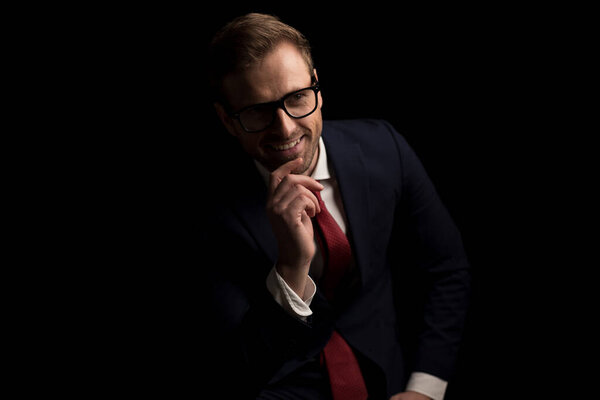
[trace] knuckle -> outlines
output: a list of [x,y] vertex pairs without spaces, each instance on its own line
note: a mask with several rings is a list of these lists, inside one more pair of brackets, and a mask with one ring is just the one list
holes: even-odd
[[278,182],[280,178],[278,173],[276,171],[272,171],[274,172],[271,172],[269,178],[271,182]]
[[309,193],[302,192],[300,196],[301,196],[303,201],[308,204],[314,204],[311,198]]
[[285,211],[285,207],[281,204],[277,204],[272,207],[274,213],[280,215],[284,213]]

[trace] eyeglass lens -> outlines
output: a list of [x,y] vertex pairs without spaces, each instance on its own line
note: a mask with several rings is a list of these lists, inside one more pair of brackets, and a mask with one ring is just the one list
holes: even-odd
[[[313,112],[316,108],[317,102],[317,94],[314,89],[311,88],[292,93],[283,99],[283,107],[287,114],[294,118],[302,118],[307,116]],[[273,122],[275,111],[275,107],[278,107],[278,104],[263,104],[252,107],[245,110],[239,114],[239,120],[246,131],[259,131],[267,128]]]

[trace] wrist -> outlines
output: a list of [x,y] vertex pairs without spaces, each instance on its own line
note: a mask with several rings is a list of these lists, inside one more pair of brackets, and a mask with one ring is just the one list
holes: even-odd
[[275,267],[277,272],[286,283],[300,298],[304,298],[305,289],[307,284],[309,280],[308,273],[310,269],[310,264],[303,265],[297,266],[293,266],[283,263],[278,262]]

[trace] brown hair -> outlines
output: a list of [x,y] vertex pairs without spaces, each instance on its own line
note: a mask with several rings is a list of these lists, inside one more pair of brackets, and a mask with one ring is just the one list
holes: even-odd
[[311,75],[314,68],[309,43],[303,34],[294,28],[282,22],[276,17],[271,15],[255,13],[251,13],[246,15],[238,17],[227,24],[216,33],[209,46],[209,83],[212,99],[223,102],[222,89],[222,82],[225,76],[231,73],[240,71],[261,60],[281,42],[288,41],[297,47],[305,61]]

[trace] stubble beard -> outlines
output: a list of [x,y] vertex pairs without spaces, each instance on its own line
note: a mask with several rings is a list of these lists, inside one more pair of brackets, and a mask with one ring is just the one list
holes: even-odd
[[[315,140],[306,146],[306,150],[303,154],[299,155],[303,158],[303,162],[301,166],[292,171],[293,174],[303,175],[308,175],[309,170],[312,165],[313,161],[318,154],[318,151],[320,134],[315,137],[310,129],[304,127],[301,131],[301,135],[303,135],[303,140]],[[276,163],[274,162],[266,163],[265,160],[261,163],[271,172],[275,170],[284,164],[297,158],[298,157],[290,157],[290,158]]]

